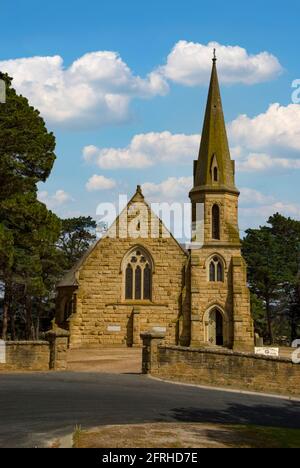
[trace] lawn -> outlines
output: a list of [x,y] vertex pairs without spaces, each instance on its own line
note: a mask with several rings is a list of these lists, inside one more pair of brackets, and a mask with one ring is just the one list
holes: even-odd
[[174,422],[175,423],[163,423],[147,424],[125,425],[103,426],[87,431],[77,428],[73,437],[75,448],[300,448],[300,429],[290,429],[259,426],[229,425],[221,425],[201,423],[182,424]]

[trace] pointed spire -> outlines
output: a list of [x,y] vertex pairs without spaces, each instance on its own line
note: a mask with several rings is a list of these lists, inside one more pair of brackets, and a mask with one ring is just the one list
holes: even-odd
[[206,188],[223,189],[237,192],[234,180],[234,164],[230,157],[229,147],[228,142],[223,111],[216,64],[217,60],[216,55],[216,51],[214,48],[212,71],[204,122],[198,159],[195,169],[195,179],[194,188]]

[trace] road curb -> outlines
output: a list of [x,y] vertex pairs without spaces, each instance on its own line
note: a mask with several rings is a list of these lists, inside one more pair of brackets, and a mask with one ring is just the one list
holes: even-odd
[[151,375],[147,375],[148,378],[161,382],[167,383],[180,386],[192,387],[207,390],[237,394],[248,395],[256,396],[264,398],[270,398],[288,401],[295,402],[300,402],[300,398],[293,397],[289,396],[272,394],[248,391],[246,390],[230,389],[226,387],[218,387],[206,386],[197,384],[187,383],[176,381],[168,380],[157,377]]

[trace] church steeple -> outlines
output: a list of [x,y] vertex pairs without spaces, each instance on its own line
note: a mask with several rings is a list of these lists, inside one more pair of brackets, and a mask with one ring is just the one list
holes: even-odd
[[213,63],[210,84],[200,147],[198,161],[195,161],[194,180],[194,187],[193,191],[204,190],[217,190],[238,192],[235,186],[234,175],[234,162],[231,160],[225,124],[217,72],[217,60],[214,49]]

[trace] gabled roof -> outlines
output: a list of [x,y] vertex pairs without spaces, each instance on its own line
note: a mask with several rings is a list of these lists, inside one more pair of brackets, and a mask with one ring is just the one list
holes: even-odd
[[104,238],[109,236],[111,231],[115,229],[116,225],[121,217],[125,210],[128,210],[128,207],[134,203],[144,203],[151,212],[154,217],[159,220],[159,222],[170,235],[170,236],[186,256],[187,255],[187,251],[182,244],[179,243],[164,225],[161,219],[157,217],[148,204],[145,199],[140,186],[138,185],[135,193],[124,209],[122,213],[118,216],[112,225],[104,236],[93,244],[85,253],[79,261],[66,273],[57,286],[58,288],[65,287],[78,287],[77,274],[82,266],[96,247]]

